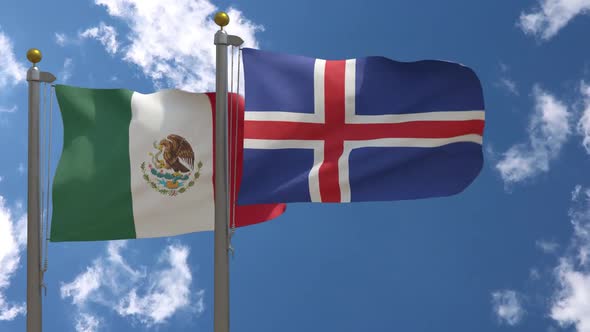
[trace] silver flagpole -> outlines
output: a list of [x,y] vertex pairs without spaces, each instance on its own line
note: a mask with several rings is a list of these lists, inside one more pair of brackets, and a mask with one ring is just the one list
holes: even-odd
[[27,305],[27,332],[42,332],[41,271],[41,255],[40,192],[40,162],[39,123],[40,89],[41,82],[51,83],[56,79],[52,74],[40,71],[36,64],[42,60],[42,53],[37,49],[30,49],[27,53],[27,58],[34,65],[27,71],[29,112],[28,123],[28,182],[27,205]]
[[215,23],[221,27],[216,33],[213,41],[216,46],[216,100],[215,149],[215,208],[214,241],[214,332],[229,332],[229,266],[228,253],[229,249],[228,232],[229,203],[228,186],[228,155],[227,122],[228,102],[227,97],[228,67],[227,54],[229,45],[240,46],[243,42],[241,38],[227,34],[223,29],[229,22],[229,16],[224,12],[218,12],[214,19]]

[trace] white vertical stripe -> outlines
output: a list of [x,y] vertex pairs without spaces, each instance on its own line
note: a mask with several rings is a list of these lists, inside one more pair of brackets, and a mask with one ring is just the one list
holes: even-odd
[[349,123],[349,119],[353,118],[355,114],[356,92],[356,59],[350,59],[346,60],[345,69],[345,123]]
[[[214,209],[212,176],[213,172],[212,143],[212,113],[210,101],[206,95],[185,92],[178,90],[165,90],[150,94],[134,93],[131,100],[132,116],[129,128],[129,143],[132,201],[136,236],[140,238],[173,235],[214,229]],[[154,141],[158,142],[171,134],[179,135],[187,140],[192,147],[195,158],[195,170],[199,161],[203,163],[199,178],[195,181],[194,185],[183,193],[179,193],[175,196],[168,196],[154,190],[144,178],[140,166],[144,162],[149,173],[148,165],[153,163],[149,153],[158,151],[153,147]],[[153,182],[159,179],[148,173]]]
[[324,161],[323,159],[324,155],[323,148],[317,148],[313,150],[314,154],[314,164],[309,173],[308,179],[311,202],[321,202],[320,186],[319,173],[319,169]]
[[316,59],[314,66],[314,110],[315,116],[319,123],[325,123],[325,93],[324,95],[325,87],[325,74],[326,60]]
[[[325,74],[326,60],[316,59],[314,66],[314,112],[319,119],[321,119],[321,123],[325,123]],[[314,149],[314,164],[309,173],[308,177],[310,198],[312,202],[321,202],[319,174],[319,170],[323,162],[324,150],[323,152],[323,141],[320,148]]]
[[348,149],[345,143],[342,155],[339,158],[338,163],[340,192],[341,194],[341,202],[350,202],[351,200],[350,180],[349,173],[349,156],[352,149]]

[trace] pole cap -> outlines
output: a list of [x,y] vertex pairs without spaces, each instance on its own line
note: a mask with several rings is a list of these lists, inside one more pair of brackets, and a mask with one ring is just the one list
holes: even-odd
[[42,58],[42,54],[40,50],[35,48],[32,48],[27,51],[27,58],[31,63],[35,64],[40,62]]
[[222,28],[228,25],[230,20],[228,15],[226,12],[220,11],[215,14],[214,19],[215,23],[221,27]]

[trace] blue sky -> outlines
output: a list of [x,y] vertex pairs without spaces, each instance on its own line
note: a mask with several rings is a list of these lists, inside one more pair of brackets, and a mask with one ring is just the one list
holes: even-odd
[[[276,220],[238,230],[233,243],[237,253],[231,261],[231,331],[590,331],[590,182],[587,174],[590,164],[590,46],[586,36],[590,28],[590,0],[532,0],[513,2],[452,0],[376,1],[254,1],[243,2],[198,0],[165,2],[130,0],[90,0],[69,3],[23,2],[0,6],[0,145],[3,153],[0,174],[0,331],[25,331],[26,263],[24,229],[27,142],[26,49],[39,47],[45,55],[40,67],[57,75],[59,83],[96,88],[120,87],[148,93],[163,88],[180,88],[200,92],[213,90],[213,24],[209,21],[215,10],[231,8],[229,32],[242,36],[248,46],[333,60],[378,54],[400,61],[439,59],[459,62],[474,69],[482,82],[486,107],[485,166],[477,180],[463,193],[453,197],[401,202],[340,204],[290,204],[286,213]],[[197,233],[170,238],[96,243],[49,243],[48,295],[44,297],[44,326],[46,331],[212,331],[213,233]],[[51,159],[54,168],[61,148],[61,122],[55,109]]]

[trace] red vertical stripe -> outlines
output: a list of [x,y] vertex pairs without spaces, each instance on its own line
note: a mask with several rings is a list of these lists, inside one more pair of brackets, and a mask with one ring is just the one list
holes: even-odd
[[319,169],[320,195],[323,202],[340,202],[340,195],[338,161],[343,152],[343,137],[341,137],[344,128],[345,112],[345,66],[346,62],[343,60],[336,61],[326,61],[325,74],[324,80],[325,84],[324,90],[325,108],[325,120],[324,133],[326,134],[324,146],[324,160]]

